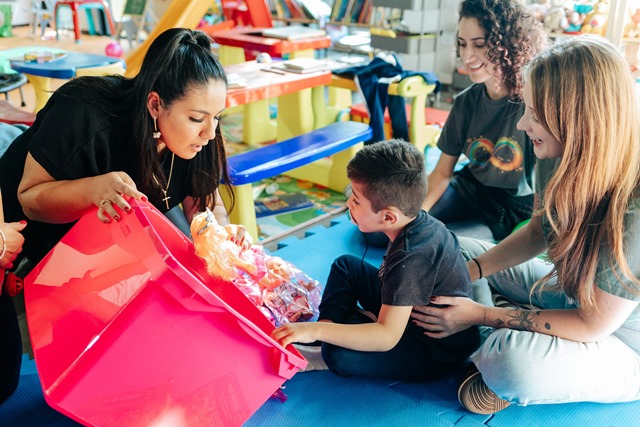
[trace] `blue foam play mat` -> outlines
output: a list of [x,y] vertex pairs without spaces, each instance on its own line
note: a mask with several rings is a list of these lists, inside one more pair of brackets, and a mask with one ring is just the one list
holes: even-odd
[[[497,414],[489,416],[471,414],[462,409],[457,401],[458,373],[431,383],[408,383],[360,378],[344,379],[325,371],[297,373],[293,378],[284,383],[283,392],[289,397],[285,402],[269,399],[244,425],[248,427],[351,426],[490,426],[494,427],[563,426],[571,427],[640,426],[640,402],[621,404],[606,404],[583,403],[557,405],[511,406]],[[332,260],[341,254],[348,253],[361,256],[366,252],[362,234],[342,215],[328,227],[318,226],[310,230],[302,240],[292,237],[282,241],[278,250],[274,254],[292,262],[310,276],[325,283]],[[24,356],[20,386],[16,394],[0,407],[0,426],[49,427],[77,426],[75,422],[50,408],[44,401],[34,361]],[[364,258],[373,263],[380,263],[383,248],[369,247]]]

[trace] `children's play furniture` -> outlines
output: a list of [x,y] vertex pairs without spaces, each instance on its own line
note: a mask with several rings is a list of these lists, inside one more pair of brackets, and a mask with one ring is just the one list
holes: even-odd
[[[332,77],[330,71],[324,71],[304,74],[290,73],[279,74],[263,71],[270,64],[260,64],[253,61],[248,61],[243,63],[225,66],[225,70],[228,76],[234,74],[247,83],[245,87],[230,88],[227,97],[227,108],[240,105],[244,105],[243,126],[243,141],[249,145],[256,145],[261,142],[277,140],[281,141],[310,131],[318,127],[315,123],[312,107],[312,93],[311,88],[323,87],[331,82]],[[263,113],[268,107],[269,98],[277,98],[279,114],[276,123],[270,120],[269,116]]]
[[[424,107],[424,125],[431,126],[435,125],[441,128],[443,127],[449,114],[448,111],[428,107]],[[369,122],[369,116],[366,105],[363,103],[352,105],[349,112],[352,120],[367,123]],[[388,139],[392,137],[390,116],[387,109],[384,116],[385,122],[385,134]],[[412,104],[406,104],[405,106],[409,129],[411,130],[411,120],[409,119],[412,115]],[[425,145],[432,145],[430,142]],[[422,122],[418,125],[421,126]]]
[[[371,130],[367,124],[355,122],[336,122],[329,125],[287,140],[231,156],[228,160],[228,168],[236,199],[234,208],[230,213],[230,223],[243,224],[257,243],[258,235],[251,183],[285,173],[289,174],[297,168],[307,165],[314,167],[313,173],[307,173],[306,179],[329,188],[342,192],[349,182],[346,173],[346,165],[363,143],[371,137]],[[228,207],[229,203],[228,193],[222,192]]]
[[[436,89],[436,84],[427,84],[421,76],[409,76],[399,82],[390,84],[387,92],[391,95],[397,95],[410,100],[411,108],[409,123],[409,140],[422,151],[429,145],[434,144],[439,132],[435,127],[427,125],[424,111],[428,96]],[[313,95],[313,108],[317,123],[329,123],[338,119],[340,115],[351,109],[351,95],[357,88],[355,82],[351,79],[334,75],[329,90],[329,101],[327,102],[324,92],[315,91]]]
[[4,100],[0,100],[0,122],[11,124],[19,124],[32,125],[35,120],[36,115],[33,113],[26,112],[13,106],[9,101]]
[[237,27],[229,30],[219,31],[211,34],[214,41],[220,45],[219,52],[221,62],[226,65],[243,62],[248,58],[245,52],[256,52],[267,53],[273,57],[281,57],[287,53],[290,58],[303,57],[307,57],[314,58],[315,50],[327,48],[331,45],[331,39],[327,36],[315,37],[306,39],[290,40],[281,39],[263,36],[261,31],[267,28]]
[[27,83],[27,79],[24,74],[12,72],[13,73],[0,73],[0,93],[4,93],[6,100],[9,100],[9,92],[16,90],[18,90],[20,94],[21,102],[21,106],[26,106],[25,102],[22,87]]
[[[76,70],[80,68],[88,68],[109,65],[109,64],[120,63],[124,66],[124,61],[110,56],[73,52],[66,52],[66,56],[47,62],[10,61],[10,65],[14,70],[26,74],[36,93],[36,104],[33,112],[37,112],[44,106],[51,95],[51,78],[62,79],[69,79],[76,76]],[[32,48],[32,50],[38,50],[38,48]]]
[[81,31],[78,20],[78,14],[80,10],[91,9],[99,9],[103,12],[108,25],[111,35],[116,35],[115,27],[108,2],[104,0],[58,0],[56,2],[54,11],[56,32],[56,37],[59,41],[59,11],[60,7],[67,7],[71,8],[74,36],[76,43],[80,42]]

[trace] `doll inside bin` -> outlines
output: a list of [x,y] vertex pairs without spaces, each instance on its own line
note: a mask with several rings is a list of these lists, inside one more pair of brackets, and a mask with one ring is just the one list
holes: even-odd
[[207,210],[194,216],[190,229],[196,253],[205,263],[209,274],[229,282],[236,286],[277,326],[290,322],[316,320],[322,291],[318,282],[310,278],[291,263],[270,255],[261,245],[253,244],[249,236],[245,234],[245,241],[241,246],[231,239],[235,234],[237,225],[220,226],[211,211]]

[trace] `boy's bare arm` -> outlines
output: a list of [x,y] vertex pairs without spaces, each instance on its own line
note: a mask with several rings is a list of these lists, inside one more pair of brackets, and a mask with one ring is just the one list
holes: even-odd
[[387,351],[393,348],[399,341],[407,325],[412,310],[412,306],[397,306],[383,305],[376,323],[358,324],[340,324],[329,322],[290,323],[275,329],[271,336],[283,346],[294,342],[309,343],[317,340],[333,344],[342,347],[360,351]]

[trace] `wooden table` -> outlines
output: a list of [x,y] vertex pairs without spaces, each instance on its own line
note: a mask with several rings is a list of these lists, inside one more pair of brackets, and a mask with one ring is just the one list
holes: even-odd
[[[245,105],[245,111],[243,117],[243,140],[250,145],[254,145],[258,142],[276,139],[280,141],[311,131],[315,128],[314,117],[312,106],[312,88],[330,84],[333,78],[330,70],[304,74],[289,73],[279,74],[262,70],[269,65],[259,64],[254,61],[249,61],[244,63],[225,66],[226,75],[236,74],[248,82],[246,87],[228,89],[226,104],[228,108],[241,105]],[[278,110],[277,123],[273,123],[265,112],[268,108],[268,98],[277,98]],[[268,133],[274,133],[270,139]]]
[[[35,91],[36,101],[34,112],[39,111],[46,103],[50,97],[52,92],[51,87],[51,79],[69,79],[75,77],[77,68],[88,68],[113,64],[119,62],[125,64],[123,60],[109,56],[72,52],[64,52],[66,55],[60,58],[47,62],[29,62],[21,60],[10,59],[10,67],[16,71],[26,74]],[[42,51],[42,48],[33,48],[32,51]]]

